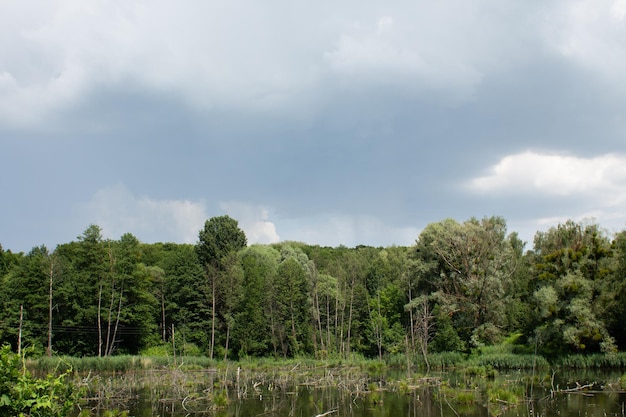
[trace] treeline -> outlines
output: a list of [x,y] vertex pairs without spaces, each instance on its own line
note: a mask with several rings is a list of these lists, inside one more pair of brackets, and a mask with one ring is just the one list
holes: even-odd
[[100,227],[91,224],[76,241],[60,245],[52,252],[42,245],[25,254],[0,249],[0,343],[18,347],[32,345],[39,353],[100,356],[170,349],[182,353],[234,359],[250,356],[288,356],[343,357],[355,353],[374,358],[397,353],[466,352],[481,346],[495,344],[514,334],[520,352],[539,352],[545,355],[588,352],[612,352],[626,349],[626,230],[610,237],[598,224],[566,222],[536,235],[531,249],[527,251],[515,232],[508,235],[504,218],[470,219],[462,223],[449,219],[426,226],[412,247],[323,247],[294,242],[247,246],[246,236],[233,218],[224,215],[207,220],[195,245],[167,243],[145,244],[129,233],[116,240],[103,239]]

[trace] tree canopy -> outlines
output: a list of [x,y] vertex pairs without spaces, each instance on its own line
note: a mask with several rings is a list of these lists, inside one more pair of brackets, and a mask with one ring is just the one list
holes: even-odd
[[0,341],[14,346],[31,345],[42,354],[107,355],[144,352],[156,347],[220,358],[311,355],[319,358],[357,353],[373,358],[408,350],[421,354],[440,351],[464,351],[499,342],[511,334],[523,335],[517,340],[546,354],[608,352],[626,349],[623,323],[626,318],[626,231],[611,236],[596,223],[568,221],[536,234],[532,247],[524,253],[524,244],[501,217],[472,218],[462,222],[446,219],[426,226],[411,247],[325,247],[297,242],[250,246],[237,221],[226,215],[207,219],[196,244],[144,243],[128,232],[116,240],[103,238],[99,225],[89,225],[77,239],[51,249],[37,245],[28,253],[13,253],[0,247]]

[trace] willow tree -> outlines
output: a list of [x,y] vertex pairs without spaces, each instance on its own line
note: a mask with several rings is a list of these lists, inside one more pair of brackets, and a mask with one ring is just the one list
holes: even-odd
[[520,256],[518,251],[517,236],[513,234],[506,236],[506,222],[501,217],[490,217],[479,220],[473,218],[463,223],[450,219],[428,225],[421,233],[412,254],[419,268],[415,268],[419,294],[413,296],[436,294],[438,302],[437,309],[443,316],[440,324],[444,323],[446,315],[452,318],[453,327],[464,342],[476,345],[497,341],[506,323],[505,314],[507,291]]

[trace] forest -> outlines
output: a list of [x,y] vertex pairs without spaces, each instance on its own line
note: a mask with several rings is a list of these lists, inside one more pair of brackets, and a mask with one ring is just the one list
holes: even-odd
[[129,232],[116,240],[103,238],[100,226],[90,224],[75,241],[58,245],[53,251],[41,245],[24,254],[0,248],[0,344],[9,344],[15,351],[28,345],[41,355],[104,356],[167,351],[174,354],[203,355],[218,359],[240,359],[248,357],[347,357],[355,354],[373,358],[402,353],[467,352],[514,338],[520,352],[538,352],[549,355],[626,351],[626,230],[611,236],[596,223],[566,221],[536,235],[528,250],[515,232],[508,233],[505,219],[498,217],[472,218],[463,222],[449,219],[427,225],[410,247],[325,247],[294,242],[250,246],[237,221],[225,215],[206,220],[195,244],[143,243]]

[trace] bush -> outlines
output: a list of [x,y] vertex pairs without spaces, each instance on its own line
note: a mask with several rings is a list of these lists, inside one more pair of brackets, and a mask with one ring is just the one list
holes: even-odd
[[50,374],[45,378],[37,378],[32,376],[25,366],[23,359],[19,355],[12,353],[9,346],[5,346],[0,349],[0,416],[59,417],[67,416],[79,400],[80,392],[73,383],[67,379],[71,371],[71,369],[57,376]]
[[161,345],[152,346],[143,350],[139,353],[143,356],[158,357],[169,357],[173,355],[172,345],[168,344],[159,344]]

